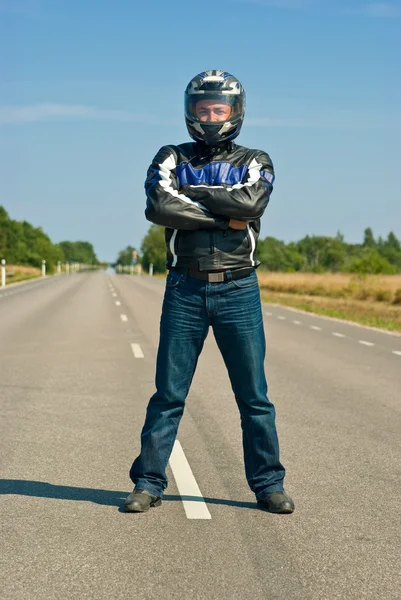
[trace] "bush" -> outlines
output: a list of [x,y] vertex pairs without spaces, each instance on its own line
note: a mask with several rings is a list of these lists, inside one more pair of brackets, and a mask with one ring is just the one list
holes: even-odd
[[393,304],[397,305],[401,305],[401,288],[398,288],[395,293],[395,298],[394,296]]
[[391,302],[392,298],[392,295],[391,290],[381,289],[377,289],[375,292],[375,297],[376,301],[383,302]]

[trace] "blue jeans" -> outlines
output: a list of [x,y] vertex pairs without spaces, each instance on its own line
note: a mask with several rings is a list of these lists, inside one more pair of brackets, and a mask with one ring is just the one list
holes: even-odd
[[267,395],[267,386],[264,369],[265,347],[265,338],[258,281],[255,273],[240,279],[227,281],[219,283],[211,283],[186,276],[187,272],[170,271],[167,278],[160,325],[160,340],[157,358],[156,377],[156,392],[150,399],[141,436],[141,451],[131,467],[130,476],[137,489],[144,489],[160,497],[167,486],[166,468],[173,446],[199,356],[211,324],[218,347],[226,365],[240,414],[246,479],[257,500],[267,493],[282,490],[285,471],[279,459],[279,446],[275,423],[275,410]]

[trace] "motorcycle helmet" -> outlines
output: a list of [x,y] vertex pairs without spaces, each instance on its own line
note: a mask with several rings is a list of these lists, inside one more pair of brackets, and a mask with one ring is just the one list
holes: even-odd
[[196,75],[189,83],[185,91],[185,120],[189,135],[196,141],[205,143],[209,145],[217,145],[225,141],[231,140],[238,136],[243,122],[245,111],[245,92],[240,82],[234,76],[227,72],[219,70],[209,70]]

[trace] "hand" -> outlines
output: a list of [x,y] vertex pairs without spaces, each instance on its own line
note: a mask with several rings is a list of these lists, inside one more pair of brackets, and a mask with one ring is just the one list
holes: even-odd
[[235,230],[243,230],[247,228],[248,222],[246,222],[238,220],[231,218],[229,222],[229,228],[231,228]]

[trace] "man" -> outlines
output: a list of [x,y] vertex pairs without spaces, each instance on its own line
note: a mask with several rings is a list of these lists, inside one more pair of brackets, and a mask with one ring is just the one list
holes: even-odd
[[285,470],[280,462],[274,407],[267,397],[267,385],[264,371],[265,343],[259,288],[255,269],[260,263],[254,258],[261,217],[268,203],[274,179],[273,165],[267,153],[233,144],[242,126],[245,109],[245,93],[239,81],[229,73],[215,70],[203,72],[190,81],[185,93],[185,114],[187,129],[194,142],[162,147],[149,168],[145,185],[147,197],[146,218],[165,227],[168,273],[162,312],[156,372],[156,392],[150,400],[141,436],[141,451],[131,467],[130,478],[136,486],[125,502],[124,509],[128,512],[142,512],[161,504],[161,497],[167,485],[166,468],[173,446],[199,356],[210,325],[225,362],[241,416],[245,470],[248,483],[260,506],[274,513],[293,513],[294,504],[283,488]]

